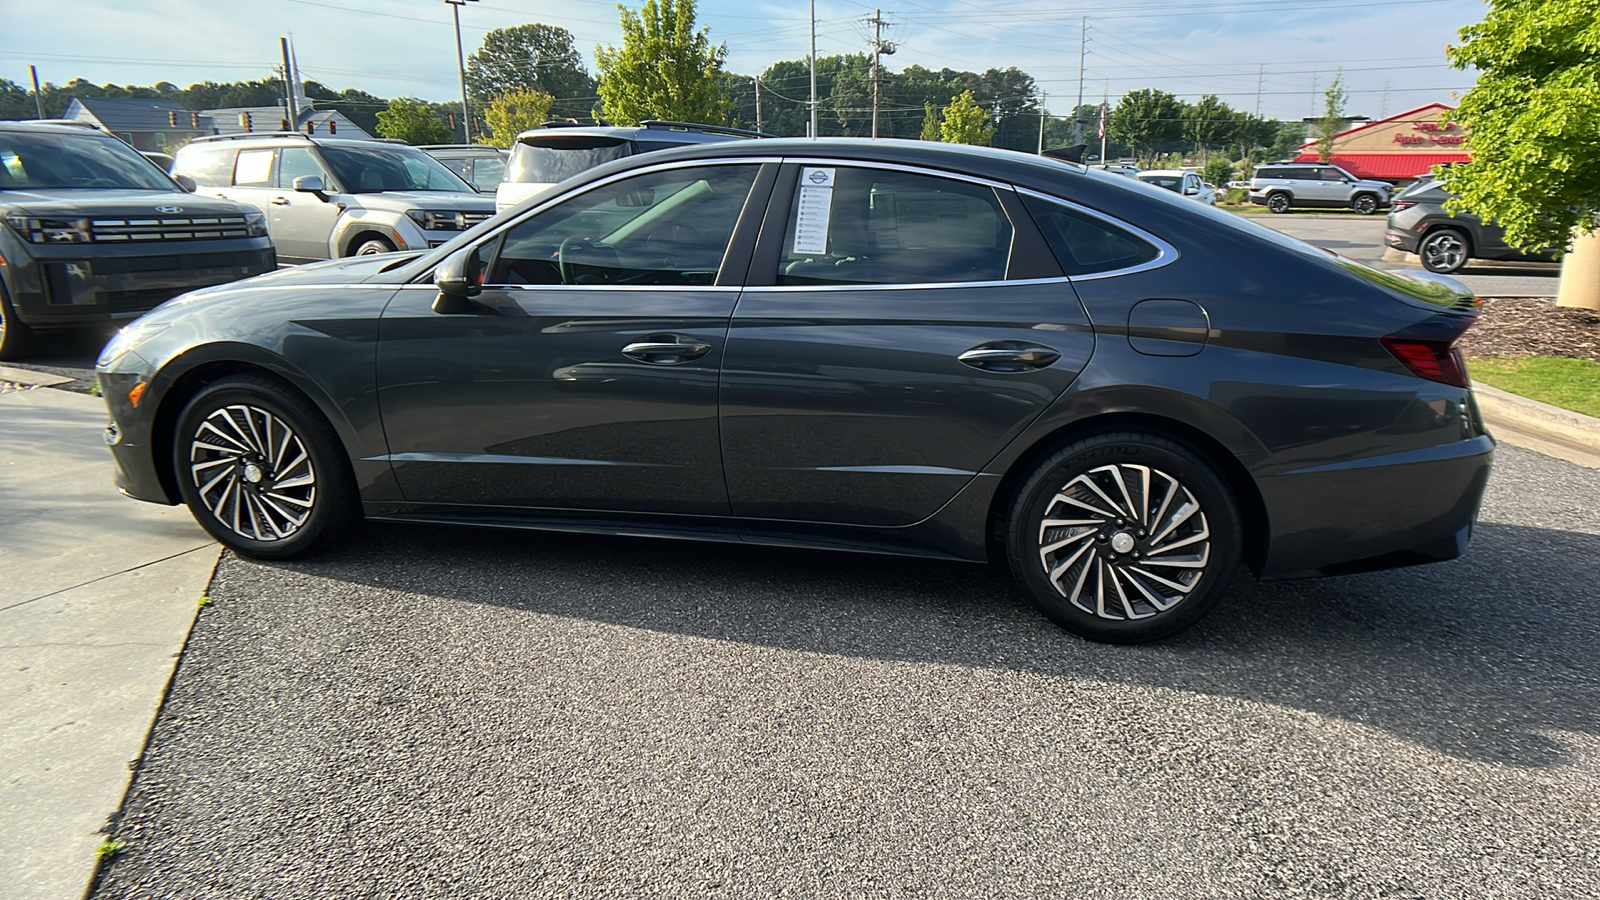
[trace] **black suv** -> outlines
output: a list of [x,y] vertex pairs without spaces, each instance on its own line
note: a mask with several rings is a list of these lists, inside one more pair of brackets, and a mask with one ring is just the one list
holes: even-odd
[[99,131],[76,126],[0,121],[0,337],[0,361],[28,355],[35,333],[132,319],[181,293],[266,272],[276,268],[264,214],[230,201],[197,197],[121,140]]

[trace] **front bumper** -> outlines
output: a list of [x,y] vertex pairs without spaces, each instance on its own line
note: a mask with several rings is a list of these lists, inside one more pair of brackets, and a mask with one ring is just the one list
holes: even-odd
[[[155,378],[153,367],[135,352],[131,351],[97,368],[97,382],[108,408],[109,420],[104,436],[114,460],[114,482],[122,492],[136,499],[167,505],[176,505],[180,500],[173,485],[164,484],[157,467],[157,455],[164,452],[153,443],[153,404],[159,399],[149,383]],[[133,399],[134,390],[141,385],[138,404]]]

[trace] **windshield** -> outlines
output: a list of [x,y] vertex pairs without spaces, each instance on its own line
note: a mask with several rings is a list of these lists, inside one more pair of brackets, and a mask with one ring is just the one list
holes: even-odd
[[520,142],[513,147],[505,178],[510,182],[554,184],[606,162],[630,155],[630,146],[626,141],[614,138],[582,136],[572,136],[560,138],[544,138],[540,144]]
[[387,191],[441,191],[474,193],[474,189],[448,168],[424,152],[409,147],[374,142],[371,146],[322,144],[319,148],[323,158],[344,190],[350,193],[371,193]]
[[87,131],[82,134],[0,131],[0,189],[79,189],[92,190],[115,189],[177,192],[178,188],[153,163],[119,140]]
[[1175,192],[1181,189],[1182,176],[1160,175],[1138,175],[1137,180]]

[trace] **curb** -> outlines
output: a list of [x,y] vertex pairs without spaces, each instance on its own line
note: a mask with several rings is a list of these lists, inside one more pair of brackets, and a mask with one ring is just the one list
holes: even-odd
[[1532,448],[1589,467],[1600,468],[1600,419],[1513,394],[1473,380],[1472,389],[1481,414],[1489,425],[1509,431],[1508,441],[1523,444],[1519,437],[1532,438]]

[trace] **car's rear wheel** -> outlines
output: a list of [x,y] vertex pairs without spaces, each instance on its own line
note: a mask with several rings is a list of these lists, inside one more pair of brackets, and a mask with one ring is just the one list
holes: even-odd
[[288,385],[268,376],[234,376],[213,382],[192,398],[179,418],[174,443],[174,462],[181,494],[198,522],[220,542],[240,554],[263,559],[287,559],[314,553],[345,537],[359,525],[361,513],[349,466],[336,433],[312,403]]
[[1364,215],[1370,215],[1377,211],[1378,205],[1378,200],[1374,195],[1368,194],[1361,194],[1352,199],[1352,208],[1358,213]]
[[367,255],[373,255],[394,252],[396,248],[386,239],[379,237],[371,237],[357,244],[353,252],[354,256]]
[[1133,643],[1162,639],[1189,627],[1207,615],[1226,591],[1240,557],[1242,530],[1237,505],[1223,478],[1193,451],[1166,438],[1142,433],[1111,433],[1079,440],[1046,459],[1020,489],[1008,518],[1007,551],[1014,576],[1042,613],[1067,630],[1094,641]]
[[1270,212],[1277,214],[1287,213],[1290,209],[1291,199],[1287,193],[1279,192],[1270,194],[1267,200],[1267,207]]
[[1463,233],[1452,228],[1439,228],[1425,236],[1418,249],[1418,254],[1425,269],[1431,272],[1446,274],[1455,272],[1464,267],[1471,257],[1470,239]]
[[30,327],[18,318],[3,287],[0,287],[0,361],[24,359],[34,351],[36,336]]

